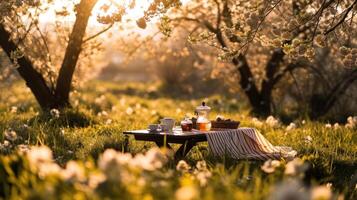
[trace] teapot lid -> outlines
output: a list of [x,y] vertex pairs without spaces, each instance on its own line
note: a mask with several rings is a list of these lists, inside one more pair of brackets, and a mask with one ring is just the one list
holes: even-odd
[[212,109],[208,106],[207,106],[205,102],[201,102],[203,103],[201,105],[196,107],[196,110],[197,112],[202,111],[209,111]]

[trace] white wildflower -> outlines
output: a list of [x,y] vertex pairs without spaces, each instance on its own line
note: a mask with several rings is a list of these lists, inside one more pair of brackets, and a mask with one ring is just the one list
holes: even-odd
[[11,143],[9,141],[5,140],[4,141],[3,146],[7,148],[11,147]]
[[23,153],[27,153],[30,149],[30,147],[29,146],[24,144],[21,144],[17,146],[19,152]]
[[84,181],[85,179],[85,175],[83,167],[78,164],[78,163],[74,161],[70,161],[66,164],[66,168],[61,172],[62,177],[66,180],[73,180]]
[[210,171],[206,170],[204,171],[195,171],[195,173],[194,173],[196,177],[197,181],[198,180],[200,184],[200,186],[204,186],[207,185],[208,179],[209,178],[213,175],[212,174]]
[[163,154],[159,148],[151,148],[145,155],[143,154],[138,154],[135,156],[130,164],[133,166],[141,168],[145,170],[152,171],[163,167],[167,160],[166,156]]
[[129,107],[126,109],[126,114],[128,115],[132,115],[134,112],[133,108]]
[[37,166],[39,176],[43,178],[47,176],[53,175],[57,175],[60,174],[61,170],[62,170],[60,166],[55,163],[51,162],[52,163],[42,163],[37,165],[36,168]]
[[198,195],[197,189],[192,186],[184,186],[180,188],[175,192],[175,198],[178,200],[190,200],[197,199]]
[[312,189],[311,196],[311,200],[328,200],[332,198],[332,194],[331,189],[325,186],[317,186],[319,187],[315,187]]
[[113,124],[112,123],[112,119],[107,119],[105,123],[107,125]]
[[187,163],[186,161],[182,160],[180,160],[177,165],[176,167],[176,171],[177,170],[181,172],[188,172],[191,168]]
[[266,120],[266,124],[267,124],[271,127],[277,127],[279,125],[279,121],[272,116],[269,116]]
[[307,144],[311,144],[313,140],[311,136],[309,135],[305,137],[304,138],[304,142]]
[[106,178],[104,174],[100,173],[92,173],[89,175],[88,182],[88,186],[93,189],[96,188],[97,188],[98,185],[106,180]]
[[14,131],[10,129],[8,131],[7,129],[4,133],[5,139],[6,139],[13,142],[18,138],[17,135],[18,134]]
[[31,147],[30,151],[28,151],[27,156],[28,159],[31,165],[36,165],[40,163],[51,162],[53,158],[51,149],[46,146],[40,146],[38,147]]
[[108,113],[106,111],[102,111],[98,113],[97,116],[100,117],[104,116],[104,117],[108,116]]
[[120,179],[121,171],[121,163],[120,163],[118,158],[122,157],[121,156],[119,152],[118,154],[115,150],[111,149],[108,149],[101,155],[98,162],[98,166],[105,174],[108,179],[112,180],[116,180]]
[[52,109],[51,108],[50,113],[53,118],[59,118],[60,116],[60,111],[57,109]]
[[302,123],[303,125],[307,123],[306,122],[305,120],[302,120]]
[[46,146],[40,146],[38,147],[31,147],[29,151],[27,153],[27,157],[29,161],[30,165],[32,169],[37,171],[40,177],[44,177],[48,175],[59,174],[61,170],[61,169],[57,164],[53,162],[52,151]]
[[299,158],[296,158],[286,164],[285,168],[285,172],[283,172],[287,175],[297,176],[302,175],[307,169],[308,167],[305,163],[304,165],[304,161]]
[[353,116],[349,116],[347,119],[347,123],[345,125],[346,128],[354,128],[356,126],[357,122],[357,116],[351,117]]
[[120,101],[119,101],[121,106],[124,106],[126,103],[126,99],[125,98],[121,98]]
[[12,106],[10,109],[10,112],[13,113],[17,113],[18,109],[16,106]]
[[266,173],[271,173],[275,172],[275,169],[279,167],[281,165],[280,161],[276,160],[272,160],[270,159],[266,161],[265,161],[263,165],[262,164],[261,169]]
[[332,125],[329,123],[328,123],[324,125],[326,126],[324,127],[328,128],[332,128]]
[[291,122],[286,128],[286,131],[290,131],[294,129],[296,129],[296,127],[297,127],[295,123]]
[[100,105],[101,105],[105,102],[106,98],[104,95],[100,95],[102,96],[97,97],[94,102],[95,104]]
[[335,130],[339,128],[339,126],[340,128],[339,123],[335,123],[333,127],[334,127]]
[[135,105],[135,109],[141,109],[142,107],[140,103],[136,103]]
[[326,184],[327,189],[328,188],[332,188],[333,184],[329,182]]
[[254,126],[261,127],[263,125],[263,121],[262,123],[258,118],[252,118],[252,123],[253,121]]
[[196,168],[201,171],[203,171],[207,170],[207,166],[206,161],[202,160],[203,161],[198,161],[196,164]]

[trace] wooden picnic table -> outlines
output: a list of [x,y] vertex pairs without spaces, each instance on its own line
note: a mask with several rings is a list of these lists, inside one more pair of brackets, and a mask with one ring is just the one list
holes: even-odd
[[135,140],[142,141],[148,141],[155,142],[157,146],[162,147],[166,147],[170,149],[174,149],[169,144],[182,144],[175,153],[175,158],[178,159],[185,157],[190,150],[199,142],[206,142],[207,140],[206,136],[207,132],[201,132],[197,130],[189,131],[178,131],[174,130],[172,133],[162,132],[151,132],[147,130],[135,130],[129,131],[122,132],[126,135],[134,135]]

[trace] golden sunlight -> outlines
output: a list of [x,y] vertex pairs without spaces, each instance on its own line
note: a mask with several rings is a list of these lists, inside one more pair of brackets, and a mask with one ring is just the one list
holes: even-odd
[[[122,7],[127,9],[126,13],[123,17],[123,23],[129,19],[135,21],[143,16],[145,11],[150,5],[154,0],[137,0],[133,7],[131,4],[131,1],[114,0],[99,0],[94,8],[92,13],[92,17],[89,22],[90,26],[97,26],[101,24],[97,20],[97,16],[104,16],[115,12]],[[45,13],[41,14],[40,19],[40,23],[50,23],[54,22],[56,18],[56,14],[61,14],[66,13],[66,14],[61,21],[66,22],[71,22],[75,21],[74,6],[75,4],[79,3],[79,0],[64,1],[62,0],[55,0],[50,4],[52,4]],[[186,4],[190,0],[181,0],[182,4]]]

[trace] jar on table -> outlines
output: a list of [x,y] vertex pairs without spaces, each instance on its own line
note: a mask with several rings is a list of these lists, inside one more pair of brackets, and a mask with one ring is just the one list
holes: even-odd
[[193,125],[192,120],[187,117],[185,117],[185,119],[181,121],[181,125],[182,131],[192,131]]
[[209,113],[211,109],[210,107],[205,104],[205,102],[202,102],[202,104],[200,106],[196,107],[197,120],[196,125],[198,130],[203,131],[209,131],[211,128],[211,121],[209,119]]

